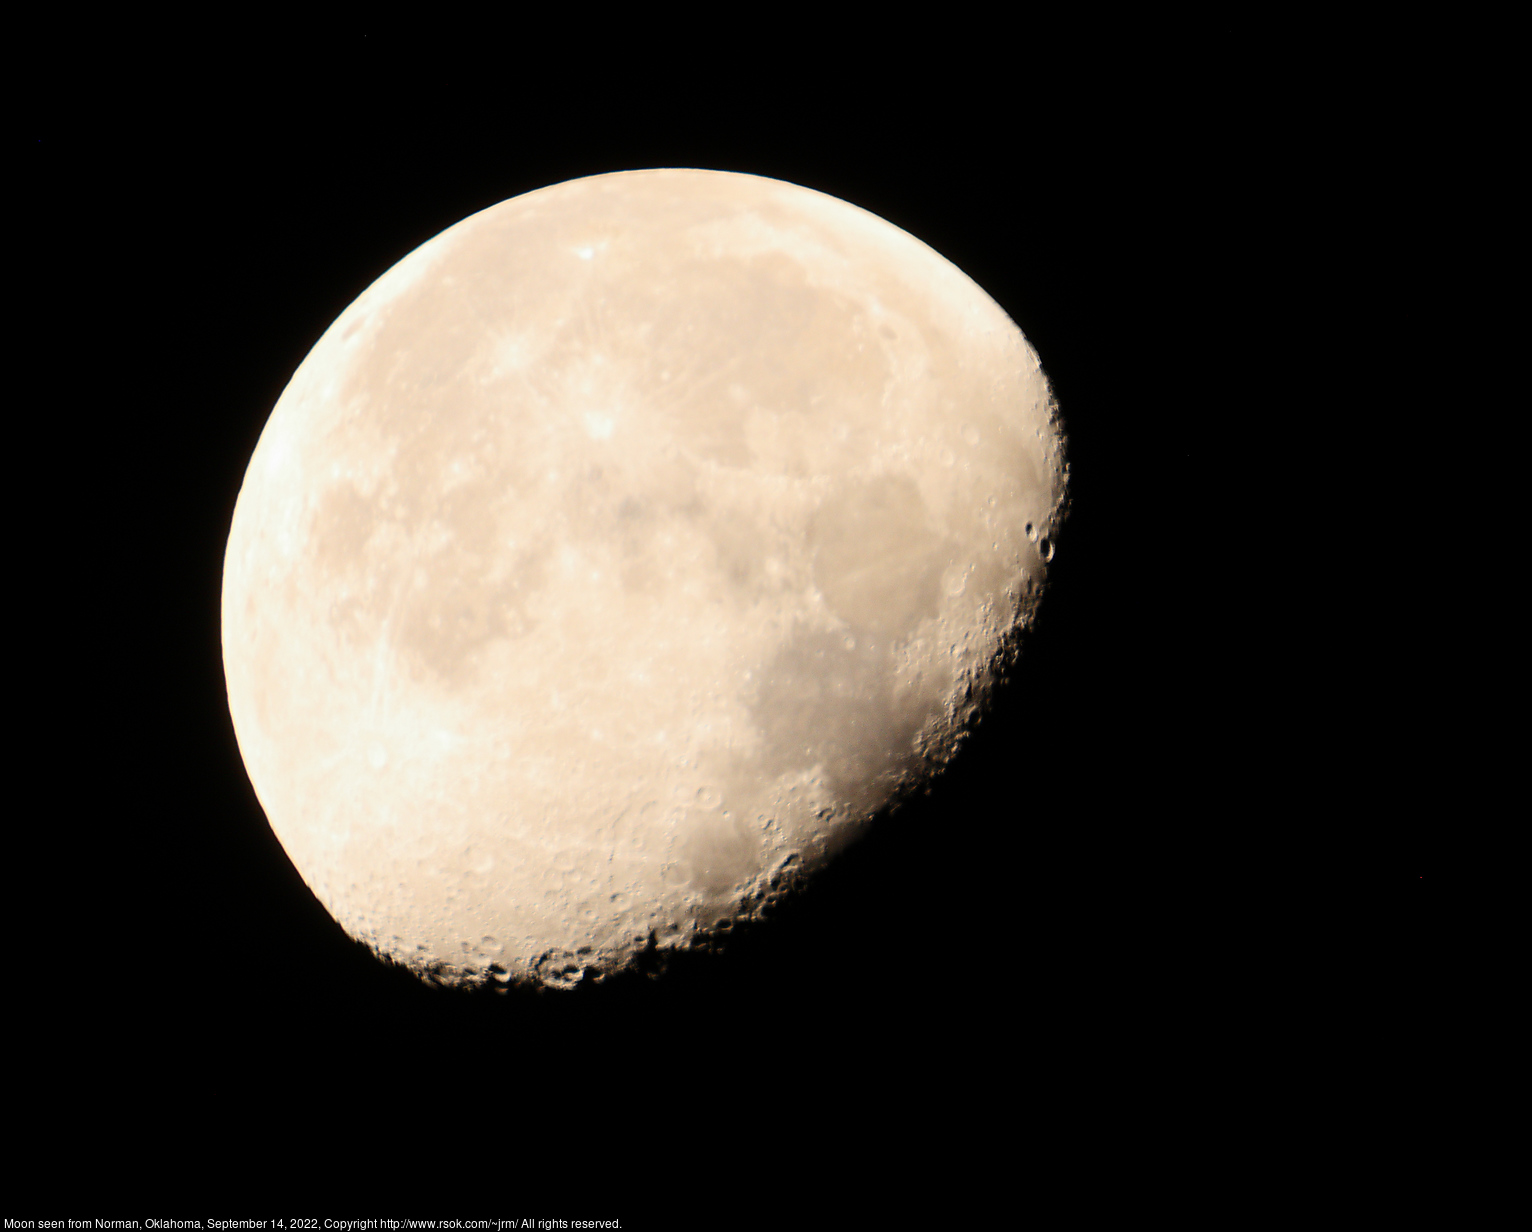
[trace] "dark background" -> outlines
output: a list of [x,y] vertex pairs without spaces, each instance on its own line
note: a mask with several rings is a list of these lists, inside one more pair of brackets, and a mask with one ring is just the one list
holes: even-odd
[[[402,1172],[443,1170],[443,1200],[456,1211],[518,1153],[575,1143],[596,1170],[702,1168],[722,1159],[792,1175],[867,1142],[883,1144],[884,1184],[954,1157],[995,1184],[1039,1151],[1153,1132],[1192,1074],[1231,1067],[1198,1097],[1213,1120],[1321,1043],[1320,1008],[1348,994],[1315,936],[1334,925],[1378,996],[1404,997],[1425,920],[1402,875],[1369,925],[1337,906],[1347,874],[1283,884],[1291,869],[1324,864],[1322,796],[1304,798],[1259,747],[1292,706],[1275,679],[1282,648],[1251,626],[1250,553],[1231,494],[1250,474],[1249,425],[1291,394],[1262,338],[1284,254],[1273,216],[1306,157],[1284,122],[1282,83],[1257,72],[1232,31],[1211,57],[1181,47],[1149,64],[1128,40],[1109,53],[1057,57],[1036,46],[870,49],[851,72],[836,55],[700,70],[525,48],[494,72],[442,64],[401,35],[347,34],[255,60],[45,61],[12,150],[26,219],[16,245],[33,402],[14,409],[13,483],[29,512],[12,556],[25,576],[18,670],[34,690],[20,779],[37,783],[38,834],[16,814],[6,878],[18,1044],[14,1076],[50,1141],[87,1148],[101,1167],[139,1148],[184,1161],[227,1154],[237,1125],[304,1148],[262,1183],[288,1187],[342,1141],[367,1145],[373,1162],[342,1185],[363,1193]],[[1037,628],[994,715],[932,794],[888,819],[772,924],[667,974],[563,995],[470,996],[427,987],[351,942],[311,896],[266,825],[239,758],[224,699],[219,640],[220,565],[235,497],[264,420],[299,362],[337,314],[394,262],[454,222],[511,196],[577,176],[648,166],[706,167],[777,177],[846,199],[902,227],[954,262],[998,300],[1037,349],[1064,411],[1073,496]],[[494,1125],[461,1150],[444,1142],[465,1125]],[[137,1176],[151,1190],[183,1168],[164,1163]],[[627,1194],[629,1213],[658,1200],[643,1187]]]

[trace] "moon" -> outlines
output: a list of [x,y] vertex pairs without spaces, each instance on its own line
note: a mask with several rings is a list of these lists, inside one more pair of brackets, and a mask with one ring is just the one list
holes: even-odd
[[442,984],[568,988],[644,965],[757,917],[951,760],[1036,611],[1068,489],[1058,408],[1034,350],[1001,308],[963,272],[911,235],[850,203],[784,181],[719,171],[663,169],[590,176],[518,196],[469,217],[408,254],[340,314],[299,367],[266,422],[237,498],[223,566],[222,646],[230,714],[247,772],[270,824],[301,876],[342,927],[382,956]]

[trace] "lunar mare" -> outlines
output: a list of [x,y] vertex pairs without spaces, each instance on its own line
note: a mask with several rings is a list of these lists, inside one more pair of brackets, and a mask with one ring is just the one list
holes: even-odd
[[263,809],[295,866],[342,927],[384,955],[440,980],[568,984],[618,971],[642,951],[682,946],[747,916],[947,761],[1039,595],[1067,484],[1057,412],[1036,354],[999,306],[955,266],[898,228],[847,203],[789,183],[716,171],[656,170],[587,177],[511,199],[462,221],[398,262],[344,311],[307,356],[271,413],[239,493],[225,559],[221,622],[229,706],[242,755]]

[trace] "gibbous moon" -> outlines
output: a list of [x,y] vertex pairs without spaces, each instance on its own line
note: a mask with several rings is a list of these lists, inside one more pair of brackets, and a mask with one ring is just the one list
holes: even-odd
[[230,711],[247,772],[274,831],[309,886],[345,929],[383,955],[441,983],[572,986],[718,934],[753,916],[949,760],[1034,611],[1065,494],[1066,473],[1055,405],[1035,352],[999,306],[954,265],[891,223],[825,194],[766,178],[701,170],[646,170],[588,177],[519,196],[467,218],[399,261],[340,315],[300,366],[265,425],[239,494],[226,551],[221,632]]

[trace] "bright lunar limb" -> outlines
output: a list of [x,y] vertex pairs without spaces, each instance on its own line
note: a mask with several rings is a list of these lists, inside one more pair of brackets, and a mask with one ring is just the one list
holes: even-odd
[[221,622],[229,705],[243,759],[269,821],[298,870],[341,925],[382,954],[444,982],[570,985],[630,966],[643,952],[685,946],[749,916],[947,761],[1034,608],[1065,497],[1066,471],[1055,405],[1035,352],[997,304],[951,263],[892,224],[840,200],[777,180],[710,170],[650,170],[593,176],[518,196],[460,222],[401,260],[348,307],[306,357],[268,419],[238,497],[226,553]]

